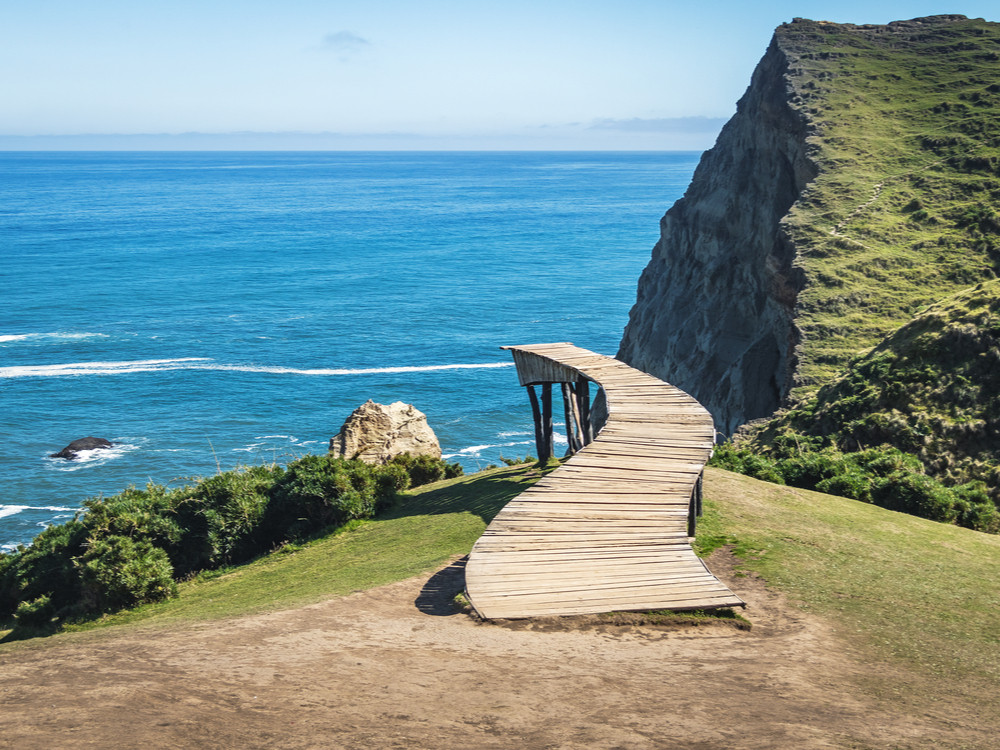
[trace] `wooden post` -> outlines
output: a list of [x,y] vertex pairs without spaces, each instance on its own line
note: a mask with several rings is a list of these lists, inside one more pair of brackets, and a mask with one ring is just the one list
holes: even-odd
[[536,450],[538,454],[539,461],[543,463],[548,460],[546,444],[543,430],[541,413],[537,394],[533,385],[526,386],[531,406],[535,431]]
[[576,453],[580,447],[575,424],[575,419],[573,403],[575,399],[569,383],[560,383],[563,400],[565,428],[567,436],[568,446],[568,450],[571,455]]
[[541,454],[539,458],[542,463],[546,463],[553,454],[553,429],[552,406],[552,382],[544,382],[542,386],[541,402],[542,412],[541,416],[543,441],[545,445],[544,458]]
[[704,471],[702,471],[698,478],[695,488],[696,498],[696,516],[700,518],[703,514],[703,485]]
[[687,534],[690,537],[694,537],[696,533],[696,502],[697,484],[692,490],[689,502],[688,527]]
[[576,390],[577,401],[582,433],[581,438],[584,446],[589,445],[593,440],[593,430],[590,419],[590,407],[589,380],[581,376],[578,380]]
[[579,400],[577,397],[577,390],[575,384],[569,383],[568,386],[571,396],[571,413],[575,428],[576,446],[576,450],[581,450],[584,446],[584,433],[579,411]]

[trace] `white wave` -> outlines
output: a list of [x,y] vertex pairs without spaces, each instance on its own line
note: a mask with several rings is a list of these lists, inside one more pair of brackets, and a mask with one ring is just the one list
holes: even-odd
[[507,442],[499,444],[488,444],[471,446],[461,449],[454,453],[447,454],[443,454],[441,458],[453,458],[461,456],[465,456],[478,457],[483,451],[492,449],[512,447],[520,445],[531,445],[534,441],[518,441],[514,442]]
[[253,452],[258,450],[265,445],[262,443],[254,443],[256,444],[251,444],[245,447],[232,449],[232,452]]
[[297,440],[293,436],[285,435],[266,435],[264,436],[257,436],[254,438],[255,440],[276,439],[282,439]]
[[179,370],[196,370],[319,376],[332,376],[409,373],[449,370],[480,369],[511,367],[513,363],[502,362],[494,363],[458,364],[369,368],[319,368],[305,369],[271,366],[211,364],[211,358],[184,358],[110,362],[86,362],[50,365],[31,365],[7,367],[0,367],[0,378],[108,375]]
[[107,338],[106,334],[83,332],[76,333],[60,332],[52,332],[50,333],[36,333],[0,335],[0,343],[46,339],[69,340],[75,340],[93,338]]
[[529,436],[534,434],[529,431],[501,431],[496,437],[503,438],[523,436]]
[[77,509],[55,506],[36,506],[14,505],[0,505],[0,518],[2,518],[18,514],[26,510],[31,510],[57,512],[73,512]]
[[187,367],[192,363],[210,361],[206,358],[182,358],[133,361],[103,362],[86,362],[50,365],[0,367],[0,377],[14,378],[19,377],[71,376],[87,375],[102,375],[180,369]]
[[354,369],[338,368],[325,368],[303,369],[269,366],[219,365],[194,366],[185,369],[197,369],[259,373],[333,376],[379,374],[411,373],[435,371],[467,369],[484,369],[513,366],[514,363],[487,363],[483,364],[459,364],[370,368],[358,368]]

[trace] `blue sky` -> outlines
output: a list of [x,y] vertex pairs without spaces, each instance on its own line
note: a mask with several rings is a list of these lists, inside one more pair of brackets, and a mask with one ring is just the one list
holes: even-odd
[[145,0],[33,0],[3,3],[0,18],[0,148],[72,147],[317,148],[512,148],[702,149],[710,146],[722,122],[730,116],[776,26],[797,16],[838,22],[875,23],[949,12],[1000,21],[997,0],[961,2],[838,2],[773,0],[769,3],[626,0],[547,0],[491,2],[440,0],[370,0],[364,3],[333,0],[173,0],[164,3]]

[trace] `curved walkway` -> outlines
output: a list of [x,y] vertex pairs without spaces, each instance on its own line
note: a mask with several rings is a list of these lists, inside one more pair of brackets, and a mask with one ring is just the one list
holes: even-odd
[[718,580],[692,551],[687,535],[690,498],[714,444],[714,426],[710,415],[697,401],[679,389],[612,358],[567,344],[544,344],[512,348],[524,385],[526,370],[561,372],[560,378],[582,376],[601,385],[607,396],[609,418],[597,439],[503,508],[473,547],[466,568],[466,593],[479,615],[489,619],[660,609],[683,610],[745,605],[743,601]]

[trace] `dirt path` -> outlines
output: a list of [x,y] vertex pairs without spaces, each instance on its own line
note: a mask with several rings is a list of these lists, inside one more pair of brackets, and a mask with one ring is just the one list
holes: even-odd
[[963,742],[967,747],[988,747],[989,736],[943,728],[938,720],[882,714],[852,684],[865,670],[822,622],[787,606],[752,579],[721,575],[750,605],[751,633],[718,627],[667,631],[650,628],[597,625],[583,618],[564,625],[480,624],[450,609],[450,596],[461,587],[462,566],[455,564],[429,579],[414,579],[302,609],[167,630],[108,630],[0,648],[0,748],[54,748],[748,748],[909,747]]

